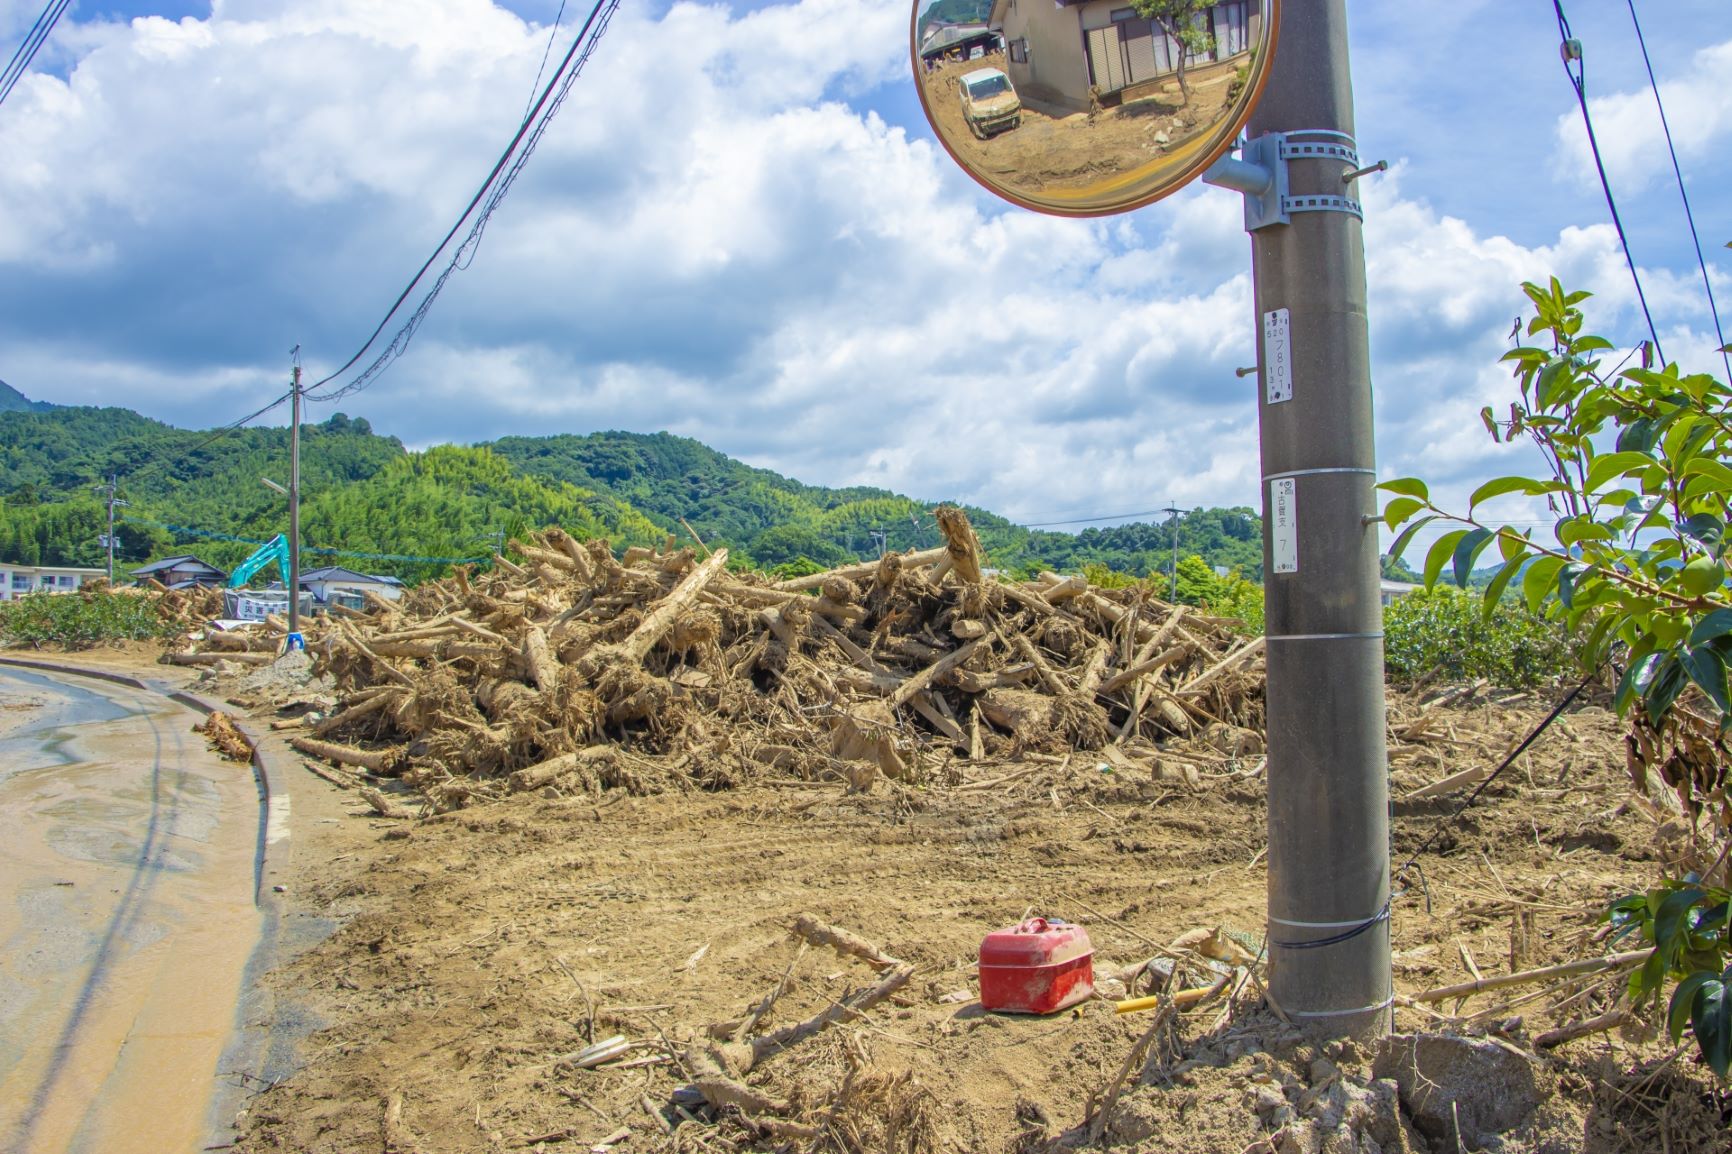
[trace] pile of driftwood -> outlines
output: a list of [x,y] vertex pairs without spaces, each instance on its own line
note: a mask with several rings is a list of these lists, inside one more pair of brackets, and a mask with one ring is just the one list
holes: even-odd
[[[983,573],[978,541],[959,509],[937,512],[947,545],[784,581],[728,570],[726,551],[632,547],[617,559],[604,541],[579,542],[556,528],[513,546],[515,560],[421,585],[396,604],[373,599],[367,613],[341,613],[302,624],[315,672],[333,678],[340,705],[294,742],[305,754],[381,775],[404,775],[443,809],[508,790],[654,789],[666,773],[717,789],[757,776],[842,781],[863,791],[879,780],[928,781],[936,766],[1089,750],[1120,767],[1156,770],[1156,747],[1206,747],[1213,759],[1262,753],[1262,641],[1233,631],[1234,622],[1160,601],[1141,588],[1105,590],[1074,576],[1011,583]],[[261,630],[210,634],[168,660],[269,662],[281,638],[281,621]]]

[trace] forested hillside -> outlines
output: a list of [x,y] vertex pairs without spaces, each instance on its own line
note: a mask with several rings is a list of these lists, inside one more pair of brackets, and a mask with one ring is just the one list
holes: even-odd
[[[744,464],[686,437],[618,432],[510,438],[469,448],[447,446],[411,454],[394,438],[375,435],[366,421],[339,414],[303,428],[303,535],[309,564],[331,561],[414,580],[443,570],[451,559],[486,557],[503,537],[556,522],[579,535],[605,535],[622,546],[695,530],[707,544],[727,544],[742,563],[809,570],[892,549],[931,547],[941,540],[930,512],[943,494],[917,500],[873,487],[816,487]],[[260,480],[288,481],[288,432],[280,428],[248,428],[228,433],[177,429],[121,408],[35,407],[20,395],[21,407],[0,414],[0,561],[100,565],[105,517],[101,487],[111,474],[120,481],[119,559],[129,565],[187,551],[226,569],[286,525],[286,500]],[[1070,533],[1021,528],[986,510],[966,506],[992,564],[1007,571],[1076,570],[1094,564],[1137,576],[1170,570],[1173,525],[1137,523]],[[1179,553],[1260,577],[1260,526],[1251,509],[1195,510],[1178,520]]]

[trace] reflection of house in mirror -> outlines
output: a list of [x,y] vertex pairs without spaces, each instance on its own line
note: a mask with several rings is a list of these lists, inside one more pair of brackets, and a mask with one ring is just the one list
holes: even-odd
[[[1089,109],[1091,85],[1104,97],[1135,98],[1155,91],[1175,76],[1181,49],[1153,20],[1142,17],[1123,0],[994,0],[987,24],[1006,40],[1008,71],[1017,90],[1026,97],[1076,112]],[[1213,47],[1186,58],[1187,74],[1246,56],[1261,38],[1264,0],[1224,0],[1199,13],[1198,22],[1209,35]]]
[[919,51],[923,64],[929,69],[947,59],[958,60],[977,59],[1003,51],[1003,42],[999,33],[983,22],[961,23],[934,22],[923,27]]

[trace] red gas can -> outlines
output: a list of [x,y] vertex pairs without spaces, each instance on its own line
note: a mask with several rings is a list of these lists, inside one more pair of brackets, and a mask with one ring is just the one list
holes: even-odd
[[1043,1014],[1066,1008],[1093,995],[1092,946],[1084,928],[1055,919],[1034,918],[986,936],[979,951],[979,977],[982,1008],[989,1011]]

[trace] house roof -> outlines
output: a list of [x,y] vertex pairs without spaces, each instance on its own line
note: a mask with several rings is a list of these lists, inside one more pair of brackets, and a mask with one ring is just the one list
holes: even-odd
[[166,570],[180,567],[189,563],[215,574],[222,575],[223,571],[191,555],[182,555],[157,561],[131,571],[134,576],[147,575]]
[[318,581],[329,582],[336,581],[368,584],[391,585],[401,585],[400,581],[393,577],[368,575],[339,566],[332,566],[307,571],[300,574],[300,581]]

